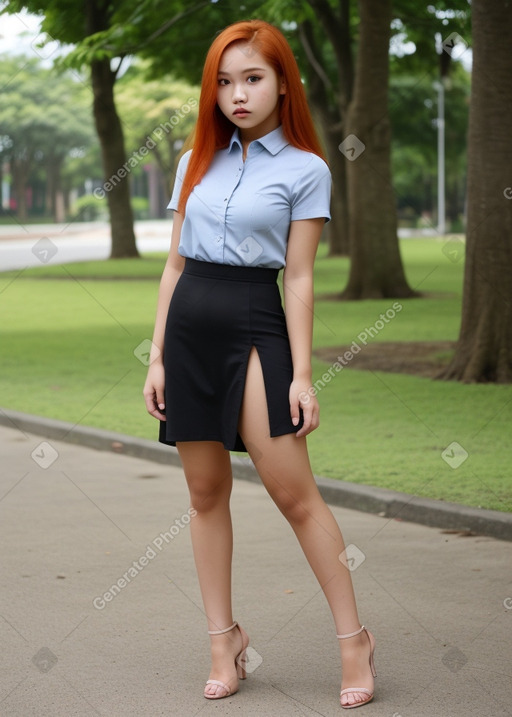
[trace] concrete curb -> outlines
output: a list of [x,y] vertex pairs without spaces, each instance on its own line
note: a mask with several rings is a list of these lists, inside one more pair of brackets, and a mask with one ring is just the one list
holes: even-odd
[[[458,504],[429,499],[381,488],[357,484],[328,478],[315,477],[323,498],[329,504],[370,513],[389,518],[413,522],[428,526],[489,536],[503,540],[512,541],[512,513],[474,508]],[[158,442],[86,426],[76,425],[58,420],[0,408],[0,425],[17,429],[21,431],[98,450],[110,451],[159,463],[181,465],[177,450]],[[235,478],[257,482],[261,481],[250,459],[232,455],[233,474]]]

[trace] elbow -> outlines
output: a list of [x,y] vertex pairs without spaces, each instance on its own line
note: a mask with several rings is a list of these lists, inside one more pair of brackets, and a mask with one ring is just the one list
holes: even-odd
[[299,271],[291,269],[288,271],[286,266],[283,272],[283,286],[291,288],[296,287],[308,288],[313,286],[313,279],[312,272],[304,271]]

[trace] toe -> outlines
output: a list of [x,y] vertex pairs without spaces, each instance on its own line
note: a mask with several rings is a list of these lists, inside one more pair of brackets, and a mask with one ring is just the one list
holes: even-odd
[[352,693],[346,693],[341,696],[341,703],[343,706],[347,706],[353,704],[353,698]]
[[347,692],[341,695],[341,702],[342,706],[351,706],[355,705],[369,701],[370,697],[368,694],[362,692],[356,691]]
[[212,696],[212,697],[221,698],[226,696],[229,694],[229,690],[225,687],[218,684],[213,684],[211,683],[206,685],[204,691],[205,695]]

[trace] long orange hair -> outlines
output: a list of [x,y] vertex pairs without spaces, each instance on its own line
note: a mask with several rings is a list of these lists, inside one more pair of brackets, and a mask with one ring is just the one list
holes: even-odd
[[253,48],[272,66],[279,77],[283,79],[286,85],[286,93],[280,96],[280,119],[286,140],[295,147],[316,154],[325,160],[313,123],[297,64],[292,51],[283,34],[275,26],[260,20],[249,20],[234,23],[223,30],[214,40],[207,54],[203,70],[197,122],[193,134],[193,149],[184,179],[178,209],[184,215],[187,200],[191,192],[205,174],[217,150],[227,146],[236,126],[220,111],[217,102],[218,70],[222,54],[227,47],[235,42],[253,43]]

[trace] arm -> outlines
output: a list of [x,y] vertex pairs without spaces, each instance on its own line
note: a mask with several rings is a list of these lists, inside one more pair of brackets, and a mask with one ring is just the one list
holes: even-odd
[[312,384],[311,354],[312,348],[313,316],[314,299],[313,290],[313,265],[324,222],[323,218],[291,221],[286,258],[286,265],[283,275],[284,299],[287,326],[290,342],[293,366],[293,379],[290,389],[290,409],[292,420],[295,426],[299,421],[299,405],[303,409],[304,425],[297,433],[297,437],[305,436],[319,426],[319,409],[316,397],[308,392]]
[[143,391],[147,410],[151,415],[160,420],[165,420],[165,411],[164,388],[165,382],[163,360],[165,327],[169,306],[174,289],[183,269],[185,261],[183,257],[178,254],[178,248],[183,220],[183,216],[177,212],[174,212],[170,251],[162,275],[158,297],[155,325],[150,354],[150,360],[147,377]]

